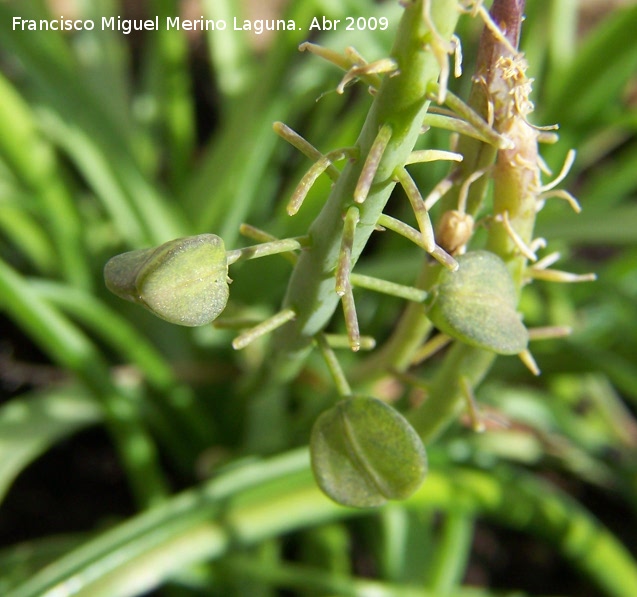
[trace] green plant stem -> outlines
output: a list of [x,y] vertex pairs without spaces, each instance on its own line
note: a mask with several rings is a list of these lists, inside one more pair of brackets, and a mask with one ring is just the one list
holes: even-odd
[[[360,218],[352,250],[352,266],[355,264],[374,229],[395,184],[392,173],[406,162],[421,132],[421,125],[429,103],[426,98],[427,86],[439,77],[440,66],[433,54],[425,49],[427,40],[434,41],[422,18],[422,0],[408,4],[400,23],[396,41],[391,56],[398,64],[401,74],[384,79],[356,144],[359,149],[359,159],[346,165],[323,209],[308,231],[313,243],[310,249],[302,254],[292,274],[284,302],[284,307],[292,307],[297,313],[297,318],[279,330],[273,337],[274,365],[279,382],[288,379],[296,374],[311,345],[312,338],[325,327],[335,310],[339,300],[335,290],[334,274],[340,249],[342,232],[342,215],[354,204],[353,197],[364,165],[382,127],[391,132],[367,197],[360,207]],[[446,40],[450,39],[460,13],[457,3],[444,0],[433,0],[431,8],[432,18],[440,35]]]
[[[355,372],[354,380],[365,379],[371,375],[375,378],[391,370],[403,371],[411,364],[413,356],[433,327],[422,309],[416,303],[407,306],[391,338]],[[460,138],[457,149],[464,159],[454,166],[449,177],[453,184],[441,201],[443,211],[458,209],[460,191],[464,182],[477,171],[487,168],[493,163],[497,152],[496,147],[480,134],[476,135],[477,129],[470,128]],[[484,80],[503,49],[496,41],[489,29],[485,28],[481,38],[475,82],[467,105],[486,121],[488,111]],[[519,34],[520,14],[511,14],[509,1],[495,0],[491,12],[496,22],[503,23],[511,44],[516,45]],[[474,216],[478,213],[483,201],[489,179],[484,175],[469,187],[466,212]],[[437,268],[424,263],[420,274],[418,287],[428,289],[435,281]],[[445,117],[427,113],[425,121],[439,126]],[[388,216],[383,216],[380,221],[385,226],[394,228]],[[449,416],[443,409],[439,414]],[[458,122],[449,124],[455,128]]]
[[[510,47],[518,47],[524,2],[517,0],[495,0],[490,11],[492,19],[500,25],[510,46],[498,41],[489,28],[485,27],[481,36],[474,78],[468,101],[469,108],[485,121],[489,119],[489,97],[488,86],[496,75],[495,65],[500,57],[510,55]],[[464,181],[475,172],[490,167],[495,161],[498,143],[490,143],[463,134],[459,139],[457,151],[463,155],[463,161],[456,165],[452,174],[454,186],[442,201],[442,207],[445,211],[458,208],[458,195]],[[471,185],[468,196],[466,212],[475,217],[482,206],[488,182],[488,177],[482,177]],[[497,137],[502,140],[501,131],[497,130]]]
[[[481,116],[486,117],[489,103],[493,105],[496,131],[508,139],[513,146],[499,151],[493,174],[494,184],[494,214],[506,211],[513,226],[526,243],[530,242],[536,214],[536,194],[539,184],[538,174],[537,133],[519,112],[510,89],[517,83],[505,76],[503,58],[518,61],[519,57],[513,50],[518,41],[524,3],[517,0],[495,0],[490,15],[505,30],[508,43],[496,39],[489,28],[485,27],[481,40],[476,70],[477,82],[473,85],[469,104]],[[495,355],[486,351],[462,345],[456,342],[435,375],[427,400],[411,417],[412,422],[426,443],[436,438],[455,418],[464,406],[464,396],[460,381],[464,376],[474,388],[485,376],[495,360]],[[463,137],[458,148],[466,158],[456,166],[453,174],[454,186],[443,202],[443,209],[456,209],[462,183],[477,170],[489,167],[496,155],[495,147],[472,138]],[[517,289],[521,289],[526,260],[515,246],[502,223],[495,222],[490,226],[487,246],[509,264]],[[481,177],[470,186],[467,202],[467,212],[474,216],[481,207],[487,184],[486,177]]]
[[474,348],[459,342],[455,342],[432,381],[427,399],[419,409],[410,413],[409,420],[421,436],[425,444],[432,442],[457,416],[464,406],[464,395],[461,385],[461,377],[465,378],[470,382],[471,388],[477,386],[482,380],[495,360],[496,354],[490,351]]
[[262,336],[271,332],[297,317],[293,309],[284,309],[267,319],[242,333],[233,340],[233,349],[238,350],[244,348],[251,343]]
[[[487,248],[500,256],[509,266],[518,290],[522,287],[527,260],[513,240],[504,223],[496,218],[506,214],[511,227],[526,246],[531,242],[537,209],[538,194],[541,186],[539,163],[538,140],[539,132],[528,123],[527,119],[534,106],[528,101],[532,83],[524,75],[526,64],[522,56],[513,51],[518,39],[523,4],[509,0],[501,0],[495,4],[509,27],[505,27],[510,45],[498,42],[491,37],[485,37],[483,54],[488,60],[489,69],[485,77],[485,92],[493,111],[494,128],[511,142],[512,146],[499,150],[492,176],[494,182],[493,205],[494,221],[489,230]],[[498,22],[499,12],[493,17]]]
[[[417,0],[407,6],[400,22],[392,57],[398,65],[401,74],[383,79],[356,144],[358,159],[347,163],[333,187],[327,202],[308,230],[311,246],[300,255],[289,281],[282,309],[292,309],[296,314],[296,318],[274,332],[272,339],[272,349],[267,360],[246,389],[245,396],[249,403],[245,424],[246,450],[266,453],[282,448],[286,439],[283,432],[288,426],[285,384],[297,375],[312,347],[313,339],[329,322],[341,299],[337,293],[335,273],[341,251],[344,215],[350,207],[357,205],[360,217],[351,251],[351,268],[355,265],[373,231],[396,183],[393,173],[405,164],[422,132],[421,125],[429,105],[426,94],[428,86],[440,76],[441,65],[427,46],[441,43],[436,34],[448,41],[453,33],[460,14],[460,7],[456,1],[436,0],[431,1],[431,18],[437,29],[437,34],[430,32],[422,17],[423,1]],[[370,152],[382,145],[383,151],[379,160],[374,159],[375,175],[362,203],[356,204],[354,200],[355,192]],[[352,296],[348,293],[348,322],[352,328]],[[353,348],[357,348],[356,330],[350,329],[348,333]],[[274,434],[262,424],[265,418],[281,432]],[[259,389],[259,401],[254,400],[255,391]]]

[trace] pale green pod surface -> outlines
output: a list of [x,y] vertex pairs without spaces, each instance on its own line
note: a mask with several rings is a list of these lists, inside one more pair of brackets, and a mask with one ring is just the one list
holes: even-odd
[[136,281],[139,271],[155,252],[156,248],[149,248],[124,253],[111,258],[106,264],[104,270],[104,275],[106,287],[113,293],[121,298],[138,303],[139,297],[139,293],[136,287]]
[[470,345],[487,349],[500,354],[518,354],[528,347],[528,332],[516,310],[517,296],[515,285],[505,264],[498,256],[490,252],[481,250],[468,253],[457,258],[460,268],[455,272],[443,269],[429,305],[428,316],[437,328],[443,332]]
[[122,298],[141,304],[157,316],[172,323],[185,326],[198,326],[207,324],[216,319],[224,309],[229,297],[227,257],[223,240],[214,234],[203,234],[170,241],[156,248],[133,251],[116,256],[106,264],[104,272],[106,286],[114,293]]
[[390,499],[406,499],[422,484],[427,471],[427,461],[425,449],[418,435],[405,418],[394,409],[379,400],[369,397],[352,397],[341,401],[318,418],[313,427],[310,445],[312,467],[317,484],[331,499],[345,506],[362,507],[380,506]]

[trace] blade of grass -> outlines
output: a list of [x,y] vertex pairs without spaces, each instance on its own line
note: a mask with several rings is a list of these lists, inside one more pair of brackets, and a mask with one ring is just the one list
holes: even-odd
[[107,366],[97,349],[85,335],[39,296],[26,281],[4,262],[0,261],[0,303],[5,311],[47,355],[51,361],[75,373],[86,387],[93,393],[103,408],[106,422],[112,434],[135,495],[142,506],[148,506],[161,500],[166,493],[164,480],[159,467],[155,445],[140,421],[136,406],[131,397],[124,394],[122,390],[114,386]]
[[600,25],[594,29],[592,33],[577,50],[577,53],[566,74],[556,73],[557,80],[552,83],[553,95],[546,100],[547,109],[542,114],[551,122],[560,122],[564,129],[579,130],[583,132],[589,127],[597,128],[606,121],[605,114],[609,112],[613,106],[609,103],[609,98],[614,104],[620,98],[627,82],[637,69],[637,42],[633,33],[637,27],[637,6],[633,5],[615,11]]
[[[327,521],[359,516],[368,512],[338,506],[326,498],[315,486],[309,467],[307,451],[303,449],[257,463],[250,463],[230,471],[201,487],[178,495],[167,502],[108,531],[39,572],[10,593],[11,597],[45,597],[71,582],[79,597],[120,596],[137,594],[155,587],[185,566],[202,561],[221,558],[235,548],[252,545],[269,538]],[[507,526],[543,537],[609,595],[615,597],[632,597],[637,591],[637,565],[617,539],[574,500],[530,475],[513,473],[507,469],[485,472],[459,468],[431,471],[422,489],[406,502],[407,507],[426,511],[436,509],[488,516]]]
[[618,152],[613,152],[612,156],[602,156],[603,162],[600,167],[595,167],[600,165],[598,160],[589,164],[586,183],[580,194],[584,207],[584,214],[595,209],[604,209],[604,219],[607,214],[614,212],[614,206],[624,200],[634,197],[637,193],[637,182],[634,172],[634,165],[637,161],[637,142],[632,142]]
[[[185,184],[190,169],[196,141],[196,131],[192,84],[189,74],[190,70],[187,38],[183,30],[170,30],[166,27],[160,26],[159,30],[152,35],[147,46],[146,67],[149,84],[148,95],[159,105],[155,124],[160,127],[159,142],[166,147],[166,159],[171,187],[175,192]],[[149,14],[157,16],[163,25],[168,17],[174,18],[180,14],[180,3],[176,0],[153,0],[149,7]]]
[[109,160],[108,154],[101,151],[84,131],[75,127],[53,110],[41,108],[39,112],[42,128],[53,142],[66,153],[81,173],[105,209],[122,241],[131,247],[138,247],[151,244],[143,219],[131,203],[125,191],[120,184]]
[[57,306],[75,317],[106,341],[124,361],[136,365],[150,383],[162,391],[173,386],[177,382],[169,364],[147,339],[139,336],[138,331],[120,315],[112,311],[92,295],[56,282],[42,279],[34,279],[29,281],[30,288],[43,300]]
[[437,546],[432,566],[430,586],[432,594],[442,597],[453,594],[462,581],[470,554],[473,540],[474,522],[472,517],[464,513],[448,511],[443,522],[440,540]]
[[6,78],[0,73],[0,128],[3,132],[0,136],[0,154],[23,187],[39,206],[42,214],[47,221],[60,263],[60,270],[66,279],[81,287],[90,287],[90,280],[81,239],[81,226],[78,214],[68,187],[60,175],[60,169],[53,148],[40,134],[33,113]]
[[[211,64],[215,73],[217,85],[222,95],[222,100],[229,104],[247,90],[254,80],[256,65],[253,51],[249,45],[250,38],[248,34],[238,34],[231,28],[211,30],[206,33],[208,50]],[[236,13],[241,11],[241,7],[231,0],[204,0],[203,5],[207,18],[232,24],[233,17],[243,22],[242,15]],[[231,105],[222,106],[223,111],[232,109]]]
[[83,534],[75,534],[71,535],[57,535],[9,547],[0,551],[0,568],[3,572],[0,582],[0,594],[8,595],[11,587],[16,585],[22,580],[72,549],[78,547],[87,537]]
[[[195,399],[192,388],[179,383],[170,364],[163,355],[126,320],[89,294],[57,283],[44,280],[32,280],[31,287],[42,299],[61,309],[80,322],[108,344],[123,361],[137,367],[142,375],[159,394],[153,402],[165,424],[165,431],[171,431],[168,437],[176,439],[175,445],[194,445],[197,450],[210,444],[214,437],[214,423],[199,401]],[[183,436],[189,436],[190,442],[183,442]],[[183,407],[186,402],[189,408]]]
[[604,205],[596,205],[586,209],[575,218],[569,219],[554,218],[548,222],[540,222],[538,229],[540,233],[548,239],[557,239],[570,245],[577,244],[612,246],[634,246],[637,242],[637,206],[627,202],[623,205],[618,205],[611,209]]
[[29,464],[59,441],[86,427],[102,421],[102,413],[97,403],[88,395],[84,389],[76,386],[67,385],[62,388],[21,396],[0,407],[0,502],[4,498],[14,480]]
[[258,579],[262,583],[289,590],[306,591],[311,590],[319,594],[336,595],[340,597],[358,597],[368,595],[379,597],[493,597],[493,592],[489,590],[469,587],[456,588],[452,591],[444,594],[433,590],[427,590],[416,584],[400,584],[374,580],[336,573],[327,574],[324,570],[300,564],[268,564],[246,556],[233,556],[224,560],[224,569],[228,569],[241,578],[245,577]]
[[57,269],[54,246],[41,225],[24,206],[29,203],[29,198],[15,189],[5,187],[1,185],[0,190],[3,200],[0,204],[0,229],[4,235],[23,255],[39,273],[55,276]]
[[[70,37],[68,46],[79,63],[82,83],[87,86],[95,96],[108,98],[108,102],[104,102],[102,106],[112,120],[125,131],[132,132],[134,122],[130,71],[131,67],[130,36],[124,35],[120,32],[102,28],[102,17],[121,16],[121,0],[96,0],[92,2],[77,2],[74,8],[77,18],[93,20],[97,30],[80,32]],[[36,16],[39,18],[58,18],[53,4],[44,1],[42,14]],[[139,134],[130,135],[130,142],[134,143],[143,141]]]
[[95,147],[94,151],[103,154],[102,164],[109,168],[108,176],[116,181],[143,225],[146,236],[144,242],[148,244],[158,244],[172,238],[183,236],[186,227],[180,207],[174,202],[170,203],[149,182],[140,167],[131,139],[133,135],[121,122],[114,121],[104,106],[103,98],[98,98],[84,81],[80,67],[68,52],[62,57],[49,53],[48,40],[57,36],[50,30],[47,35],[33,36],[27,31],[13,30],[10,24],[15,13],[7,6],[0,4],[0,44],[11,54],[20,60],[40,100],[58,115],[61,122],[69,122],[86,136]]

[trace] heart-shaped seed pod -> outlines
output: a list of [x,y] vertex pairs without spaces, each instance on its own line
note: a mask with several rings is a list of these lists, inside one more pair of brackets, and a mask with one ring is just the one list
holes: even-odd
[[343,505],[357,507],[370,507],[382,505],[389,499],[406,499],[420,486],[427,472],[427,461],[425,449],[418,435],[404,417],[391,407],[377,399],[369,397],[351,397],[341,401],[320,416],[315,423],[312,431],[310,448],[313,472],[319,486],[331,499]]
[[460,268],[455,272],[442,269],[429,303],[428,316],[439,330],[470,345],[487,349],[500,354],[518,354],[527,348],[528,340],[528,332],[516,310],[517,294],[514,282],[504,262],[496,254],[481,250],[468,253],[457,258]]
[[142,305],[158,317],[172,323],[185,326],[199,326],[207,324],[216,319],[224,309],[229,298],[228,269],[225,247],[221,238],[212,234],[203,234],[169,241],[158,247],[132,251],[114,257],[107,262],[104,271],[105,282],[108,289],[119,297]]

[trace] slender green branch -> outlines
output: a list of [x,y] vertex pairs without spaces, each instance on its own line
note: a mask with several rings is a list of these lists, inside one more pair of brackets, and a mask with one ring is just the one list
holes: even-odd
[[[300,135],[282,122],[274,122],[273,127],[274,131],[294,147],[306,156],[315,162],[319,162],[326,157],[316,148]],[[324,170],[333,181],[337,180],[340,174],[337,168],[328,162]]]
[[441,160],[452,161],[458,162],[462,161],[462,155],[455,152],[440,150],[426,149],[428,150],[416,150],[411,152],[405,163],[407,165],[417,163],[422,163]]
[[418,246],[426,250],[422,233],[411,226],[393,217],[386,214],[381,214],[378,221],[378,225],[384,228],[391,230],[409,240]]
[[385,124],[380,127],[378,134],[374,140],[365,160],[361,173],[354,191],[354,201],[357,203],[363,203],[368,195],[377,172],[380,162],[392,136],[392,129],[390,125]]
[[402,298],[419,303],[421,303],[427,298],[428,294],[426,291],[413,287],[395,283],[388,281],[360,274],[351,274],[350,279],[352,284],[357,287],[375,291],[381,293]]
[[[270,243],[279,240],[273,235],[265,231],[248,224],[242,222],[239,232],[244,236],[260,243]],[[282,252],[281,256],[294,265],[298,259],[296,253],[292,252]]]
[[[462,118],[478,133],[479,137],[495,147],[499,149],[511,148],[511,141],[498,132],[491,126],[476,112],[467,104],[451,92],[447,91],[445,98],[445,103],[456,113]],[[433,98],[439,94],[439,84],[433,83],[430,87],[430,92]]]
[[[323,334],[328,343],[331,348],[338,349],[351,348],[349,339],[346,335],[328,334]],[[374,338],[369,336],[360,336],[360,350],[372,350],[376,347],[376,342]]]
[[330,167],[334,169],[333,162],[341,160],[348,155],[348,151],[341,149],[330,152],[316,161],[303,177],[297,186],[288,204],[287,209],[288,215],[293,216],[298,212],[311,188],[321,174],[327,171]]
[[422,126],[437,128],[457,133],[488,144],[491,140],[469,123],[459,117],[436,113],[432,112],[427,114]]
[[351,396],[353,393],[341,366],[333,350],[324,334],[318,334],[316,338],[316,342],[323,357],[334,380],[338,392],[341,397]]
[[239,350],[246,347],[260,337],[273,331],[295,318],[296,314],[293,309],[284,309],[259,324],[237,336],[233,341],[232,345],[235,350]]
[[348,285],[341,298],[347,333],[352,351],[357,352],[360,348],[360,332],[357,313],[351,285]]
[[433,227],[424,201],[416,184],[404,167],[400,167],[395,171],[396,180],[400,183],[408,198],[415,215],[418,226],[422,236],[424,248],[431,254],[435,248],[435,241]]
[[244,248],[227,251],[227,263],[230,265],[239,261],[249,260],[282,253],[286,253],[301,249],[308,246],[310,241],[309,237],[304,236],[295,238],[275,240]]
[[[406,370],[412,363],[414,355],[432,329],[432,324],[426,316],[423,306],[417,302],[410,302],[401,316],[389,339],[356,368],[350,377],[353,383],[372,383],[379,378],[396,371],[401,372]],[[425,292],[429,289],[435,280],[437,272],[440,266],[428,264],[422,268],[414,287],[421,289]]]
[[336,283],[335,287],[337,295],[343,296],[351,286],[350,281],[350,276],[352,267],[351,260],[352,247],[354,243],[356,227],[359,221],[359,211],[357,207],[353,206],[348,209],[345,217],[343,233],[341,244],[341,250],[338,261],[336,273]]

